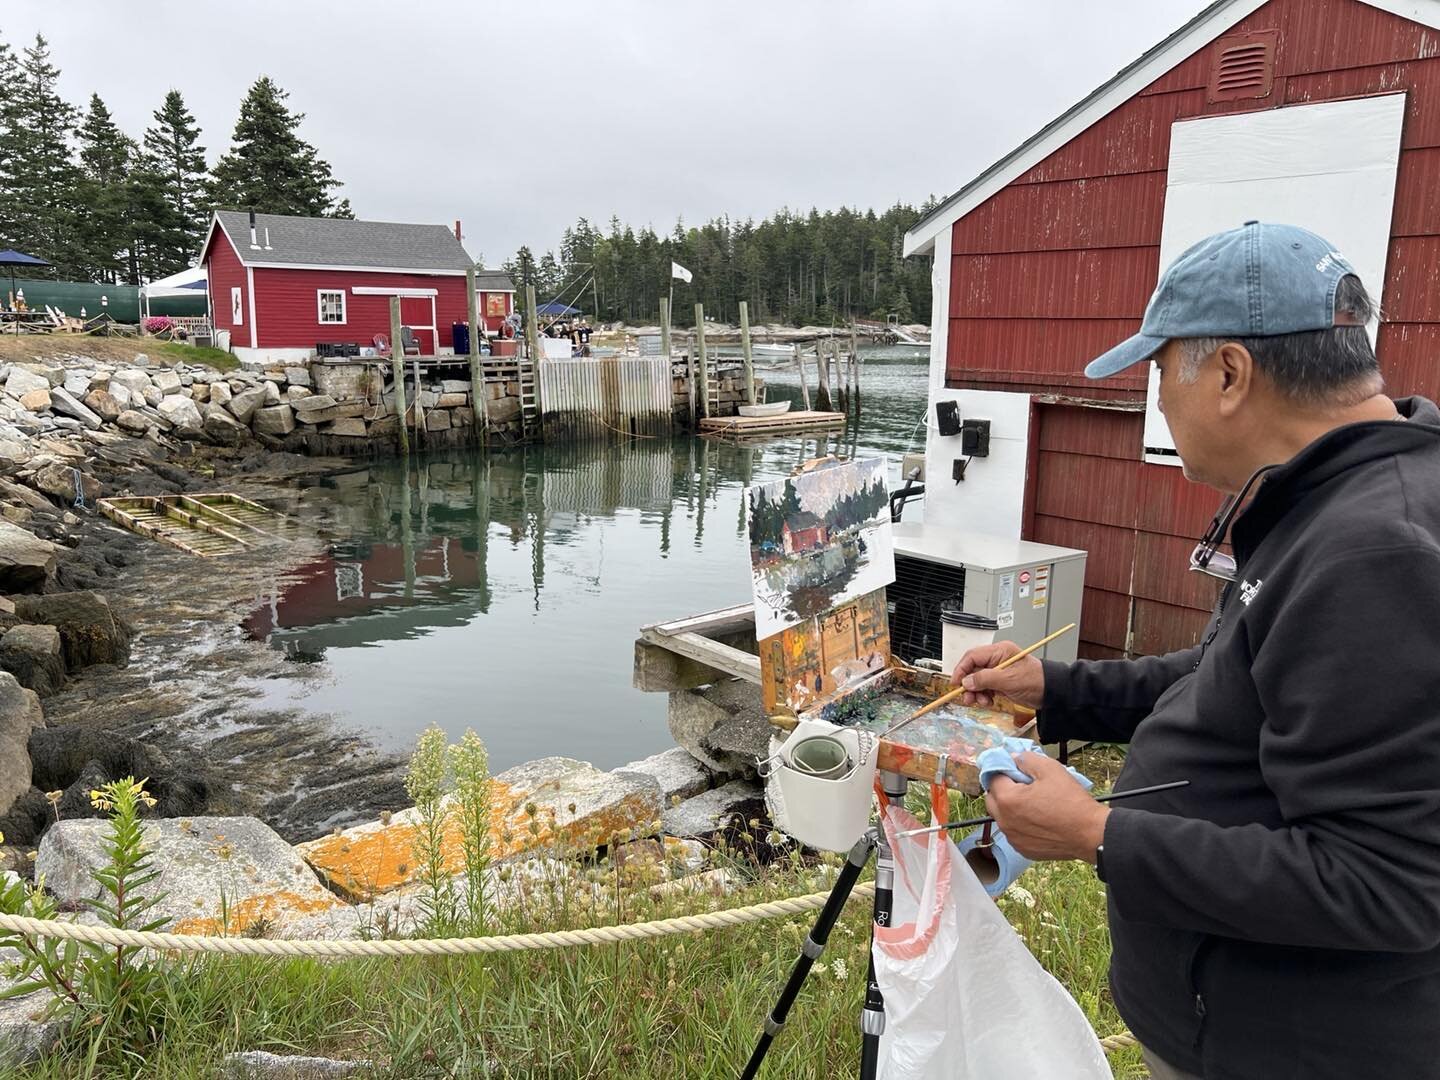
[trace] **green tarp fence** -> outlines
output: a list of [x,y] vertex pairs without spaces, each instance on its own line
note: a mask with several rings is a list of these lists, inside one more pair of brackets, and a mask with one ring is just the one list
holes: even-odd
[[[140,321],[140,290],[137,286],[100,284],[17,277],[15,284],[22,293],[29,308],[42,310],[47,305],[54,307],[73,317],[81,317],[82,309],[88,319],[105,312],[117,322],[134,324]],[[196,289],[193,296],[167,296],[150,298],[150,312],[151,316],[204,316],[208,314],[206,293]],[[11,288],[9,275],[0,275],[0,290],[8,294]]]

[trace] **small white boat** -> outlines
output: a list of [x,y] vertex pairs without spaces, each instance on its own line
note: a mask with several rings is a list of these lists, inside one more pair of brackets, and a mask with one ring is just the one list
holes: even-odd
[[768,417],[781,415],[789,411],[791,402],[787,400],[752,405],[741,405],[737,407],[739,415],[745,417]]

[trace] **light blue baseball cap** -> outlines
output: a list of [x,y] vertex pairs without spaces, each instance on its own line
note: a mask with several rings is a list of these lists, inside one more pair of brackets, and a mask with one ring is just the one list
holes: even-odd
[[1358,325],[1357,320],[1342,312],[1337,320],[1335,298],[1339,281],[1356,270],[1326,239],[1297,226],[1249,221],[1240,227],[1212,235],[1186,250],[1167,268],[1147,306],[1140,332],[1090,362],[1083,371],[1092,379],[1106,378],[1151,357],[1173,338],[1261,337],[1327,329],[1337,325]]

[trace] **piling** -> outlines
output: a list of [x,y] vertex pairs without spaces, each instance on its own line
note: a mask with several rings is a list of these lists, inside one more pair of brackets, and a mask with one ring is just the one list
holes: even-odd
[[698,382],[700,386],[702,412],[707,419],[715,413],[709,397],[709,368],[706,350],[703,303],[696,303],[695,308],[696,330],[696,350],[699,373]]
[[756,396],[752,355],[750,330],[747,301],[741,300],[739,304],[739,317],[746,397],[747,405],[756,405]]
[[480,345],[481,340],[475,270],[473,266],[466,271],[471,385],[471,400],[474,416],[474,422],[480,434],[480,440],[483,446],[488,428],[488,396],[485,390]]
[[794,361],[798,373],[804,411],[811,411],[811,401],[806,380],[802,351],[798,343],[794,348]]
[[[659,301],[660,311],[661,351],[668,364],[672,363],[671,307],[668,297],[661,297]],[[694,394],[693,361],[687,354],[687,408],[690,431],[694,431],[696,426],[696,403]]]
[[542,357],[539,344],[538,307],[534,285],[526,284],[527,320],[527,342],[531,365],[533,370],[535,406],[536,418],[543,418],[544,414],[540,386],[540,365]]
[[815,346],[817,369],[817,390],[816,401],[822,411],[833,411],[833,404],[830,388],[830,366],[825,343],[817,339]]
[[404,355],[401,315],[401,298],[397,295],[390,298],[391,351],[394,380],[396,413],[398,420],[399,443],[402,454],[408,457],[409,449],[409,441],[405,421],[407,411],[405,390]]

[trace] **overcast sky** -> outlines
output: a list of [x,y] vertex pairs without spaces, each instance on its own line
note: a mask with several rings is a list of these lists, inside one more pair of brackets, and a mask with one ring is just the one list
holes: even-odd
[[0,12],[0,36],[18,49],[41,31],[50,41],[64,96],[81,106],[98,91],[127,132],[138,138],[168,89],[179,88],[200,123],[210,161],[227,147],[242,95],[258,75],[268,74],[291,93],[290,106],[308,115],[301,132],[332,165],[359,218],[446,223],[462,218],[467,248],[495,267],[523,243],[544,251],[581,214],[600,224],[611,217],[668,232],[678,215],[693,224],[718,215],[763,217],[777,208],[881,207],[951,192],[1200,10],[1203,0],[550,0],[386,0],[249,0],[245,5],[197,0],[149,0],[143,5],[96,0],[7,0]]

